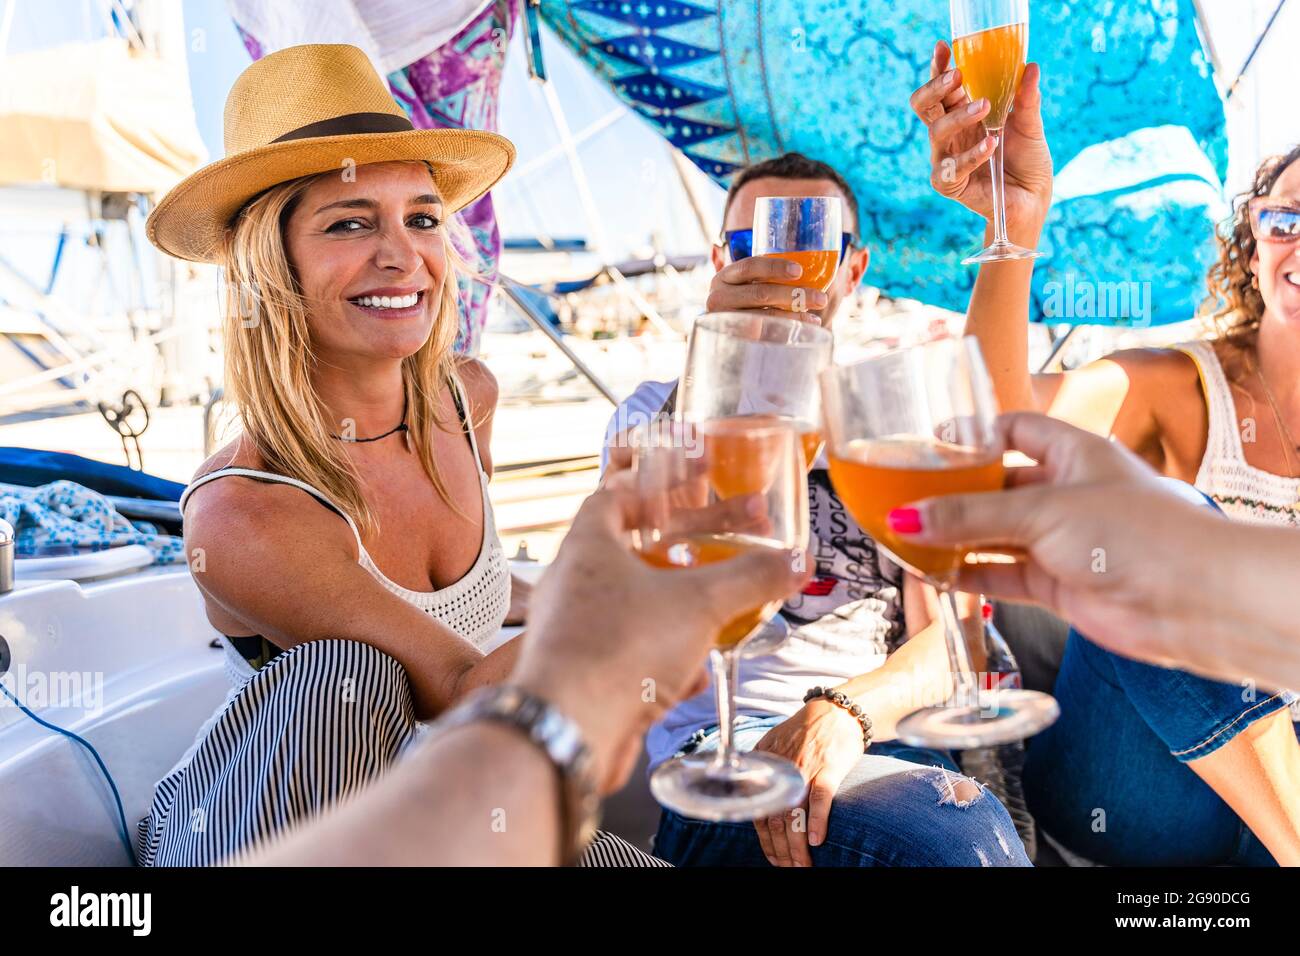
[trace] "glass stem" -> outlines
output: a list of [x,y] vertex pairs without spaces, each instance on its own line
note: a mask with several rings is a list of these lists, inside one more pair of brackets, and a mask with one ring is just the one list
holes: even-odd
[[969,650],[955,600],[955,594],[947,583],[936,583],[946,639],[953,690],[950,701],[953,706],[978,706],[976,683],[972,671]]
[[735,713],[734,693],[737,682],[740,656],[735,649],[724,650],[714,649],[709,652],[714,684],[719,726],[719,745],[710,770],[720,773],[726,773],[734,769],[737,763],[733,735],[733,724]]
[[997,143],[990,161],[990,171],[993,207],[994,244],[1005,244],[1009,241],[1007,235],[1004,190],[1004,142],[1003,129],[989,129],[988,133],[997,137]]

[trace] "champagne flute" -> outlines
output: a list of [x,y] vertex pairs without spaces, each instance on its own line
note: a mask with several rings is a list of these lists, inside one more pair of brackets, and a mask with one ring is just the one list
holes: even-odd
[[816,289],[825,292],[830,286],[838,269],[845,238],[841,226],[842,217],[841,200],[837,197],[817,196],[813,197],[761,197],[756,200],[753,224],[753,254],[796,262],[804,270],[798,279],[770,279],[775,283]]
[[971,659],[954,598],[953,583],[966,549],[915,545],[892,531],[886,518],[893,509],[930,496],[1000,490],[1004,480],[1003,449],[995,433],[996,399],[975,338],[942,340],[826,370],[821,377],[832,483],[848,511],[898,563],[927,580],[938,592],[954,689],[948,703],[915,711],[898,723],[898,738],[907,744],[945,749],[969,749],[1023,739],[1052,724],[1060,711],[1051,695],[1020,689],[999,689],[982,693],[971,668]]
[[[789,552],[795,561],[808,535],[808,501],[798,434],[788,423],[778,420],[758,422],[743,416],[698,423],[659,420],[633,433],[633,469],[640,516],[634,544],[643,560],[659,568],[680,568],[727,560],[758,548]],[[763,621],[780,605],[779,601],[746,610],[722,625],[710,654],[721,740],[716,754],[689,755],[663,763],[650,778],[651,791],[660,804],[691,818],[714,821],[748,821],[780,813],[801,803],[807,786],[799,770],[789,761],[764,753],[737,753],[732,734],[740,646],[763,627]]]
[[708,313],[697,318],[689,337],[685,372],[680,382],[676,406],[677,415],[682,421],[697,422],[736,416],[762,416],[790,420],[799,432],[808,470],[814,466],[823,442],[818,377],[831,361],[833,339],[829,331],[814,324],[759,312]]
[[1010,242],[1007,236],[1004,191],[1004,128],[1023,75],[1027,55],[1029,20],[1028,0],[950,0],[953,60],[961,75],[964,89],[972,102],[987,97],[991,107],[983,122],[986,133],[998,136],[990,166],[994,219],[994,240],[988,247],[963,260],[963,264],[1036,258],[1043,254]]

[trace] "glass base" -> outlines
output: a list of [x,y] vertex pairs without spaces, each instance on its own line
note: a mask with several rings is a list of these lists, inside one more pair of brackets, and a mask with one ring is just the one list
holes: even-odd
[[948,704],[923,709],[906,716],[897,726],[897,738],[907,745],[949,750],[960,750],[999,745],[1028,738],[1054,723],[1059,715],[1059,707],[1052,695],[1023,689],[981,691],[973,705]]
[[977,253],[962,260],[962,265],[967,265],[990,262],[1031,259],[1043,257],[1044,253],[1022,247],[1009,242],[999,242],[995,241]]
[[729,768],[715,766],[713,753],[686,756],[668,761],[658,767],[649,780],[651,793],[661,805],[686,817],[714,822],[745,822],[780,814],[800,804],[806,792],[806,784],[798,769],[787,760],[762,752],[737,754],[735,763]]

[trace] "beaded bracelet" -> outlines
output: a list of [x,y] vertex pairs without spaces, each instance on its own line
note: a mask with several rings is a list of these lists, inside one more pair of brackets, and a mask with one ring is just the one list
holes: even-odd
[[805,704],[815,699],[823,699],[849,712],[860,724],[863,734],[863,750],[866,751],[870,744],[872,736],[872,721],[863,709],[843,692],[830,688],[815,686],[809,690],[803,699]]

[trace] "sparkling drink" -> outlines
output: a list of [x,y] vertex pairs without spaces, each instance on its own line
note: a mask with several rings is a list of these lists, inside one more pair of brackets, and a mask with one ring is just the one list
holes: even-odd
[[964,87],[972,102],[982,98],[989,99],[990,111],[983,122],[988,130],[1002,130],[1021,81],[1025,66],[1028,40],[1028,22],[1021,22],[999,26],[955,38],[952,45],[954,60],[961,73]]
[[[987,133],[1000,133],[1005,125],[1024,74],[1028,44],[1029,0],[950,0],[950,9],[953,62],[960,69],[965,93],[973,101],[988,99],[990,109],[983,122]],[[1042,253],[1013,244],[1007,235],[1004,188],[1005,136],[1000,135],[988,161],[992,204],[993,241],[984,249],[963,259],[963,264],[1038,258]]]
[[873,537],[911,568],[925,575],[939,576],[954,570],[963,562],[965,550],[917,546],[893,534],[886,520],[890,510],[934,495],[1001,490],[1005,475],[1001,455],[961,448],[918,438],[883,439],[851,441],[839,455],[830,454],[829,464],[832,481],[846,508]]
[[726,499],[749,494],[767,494],[778,474],[786,441],[779,430],[772,430],[770,426],[782,424],[782,418],[774,415],[744,415],[711,421],[701,425],[699,430],[703,437],[707,475],[710,486],[719,498]]
[[799,435],[807,468],[811,472],[824,443],[824,437],[819,427],[799,422],[796,426],[799,430]]
[[[644,561],[658,568],[686,568],[728,560],[744,553],[767,547],[775,547],[772,543],[751,536],[725,533],[695,535],[662,540],[645,544],[638,553]],[[721,629],[715,639],[715,645],[721,648],[730,648],[754,631],[780,604],[761,606],[736,616]]]

